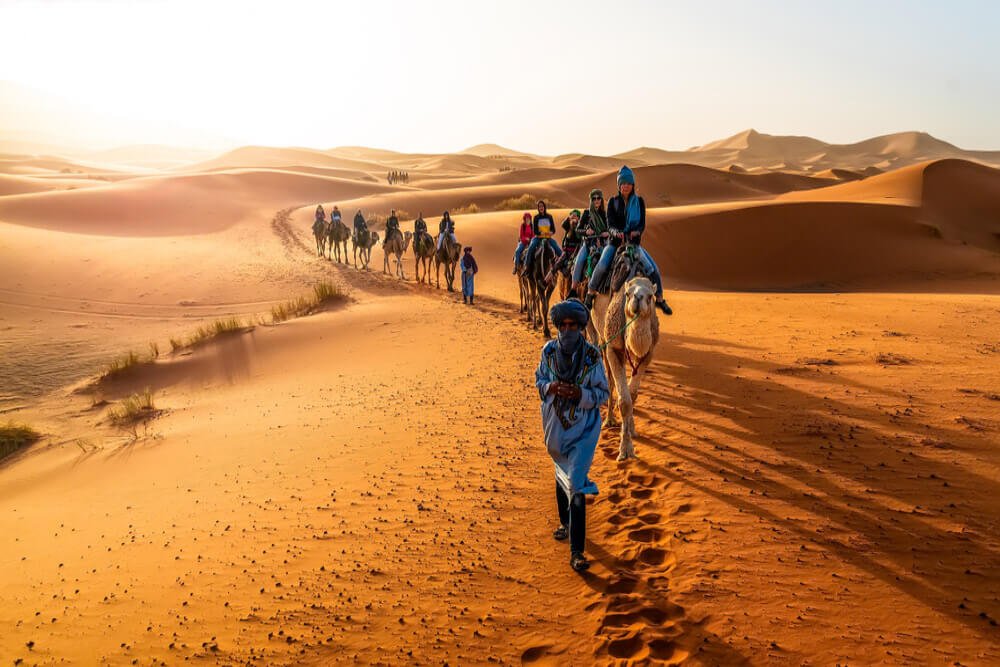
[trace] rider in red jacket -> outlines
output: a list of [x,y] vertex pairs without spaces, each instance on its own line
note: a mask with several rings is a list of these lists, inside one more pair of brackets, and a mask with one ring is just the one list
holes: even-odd
[[531,214],[525,211],[519,230],[519,241],[514,256],[514,268],[512,273],[517,274],[521,264],[523,252],[530,243],[534,236],[533,223]]

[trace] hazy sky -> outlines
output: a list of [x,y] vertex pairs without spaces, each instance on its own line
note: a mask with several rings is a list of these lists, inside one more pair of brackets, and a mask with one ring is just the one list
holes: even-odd
[[[69,108],[81,107],[105,117],[101,140],[190,143],[211,135],[236,143],[313,146],[362,145],[410,151],[452,151],[485,141],[545,154],[576,151],[608,154],[643,145],[683,149],[754,127],[770,134],[804,134],[840,144],[900,130],[924,130],[965,148],[1000,149],[1000,2],[845,1],[661,2],[514,1],[494,2],[293,2],[105,2],[0,0],[0,78],[65,98]],[[9,109],[18,100],[0,100]]]

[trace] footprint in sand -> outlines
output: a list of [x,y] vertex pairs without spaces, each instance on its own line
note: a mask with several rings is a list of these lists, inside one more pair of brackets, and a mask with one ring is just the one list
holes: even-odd
[[648,565],[658,566],[663,564],[667,559],[668,553],[666,550],[658,548],[646,548],[639,552],[638,558],[640,561]]
[[652,473],[648,474],[632,473],[625,478],[630,484],[652,489],[660,489],[664,487],[667,481],[663,476]]
[[645,660],[648,656],[648,648],[643,640],[636,634],[635,636],[614,640],[609,643],[608,648],[608,654],[613,658],[629,660]]
[[686,503],[679,506],[671,512],[671,516],[679,515],[681,514],[685,514],[691,511],[691,504]]
[[655,489],[645,488],[640,488],[636,489],[632,489],[630,492],[630,496],[635,499],[644,500],[649,499],[654,493]]
[[652,525],[659,524],[662,518],[660,514],[654,512],[650,512],[638,516],[638,520],[643,523],[647,525]]
[[550,655],[548,651],[552,648],[551,644],[532,646],[521,653],[521,660],[522,664],[543,664],[552,661],[555,656]]
[[661,530],[654,528],[644,528],[628,532],[628,539],[632,541],[647,544],[661,541],[663,534]]
[[650,606],[640,608],[634,611],[607,614],[602,621],[601,629],[612,628],[630,627],[640,623],[656,627],[661,627],[667,622],[682,618],[684,614],[683,609],[679,607],[668,610]]
[[609,595],[617,595],[633,593],[636,589],[639,582],[635,579],[627,577],[622,577],[609,582],[606,589],[605,593]]

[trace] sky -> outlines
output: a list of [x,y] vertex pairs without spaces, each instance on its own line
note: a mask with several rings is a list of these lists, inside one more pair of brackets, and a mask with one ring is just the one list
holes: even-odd
[[546,155],[574,152],[609,154],[645,145],[681,150],[753,128],[769,134],[809,135],[832,143],[848,143],[891,132],[920,129],[967,149],[1000,149],[1000,2],[893,0],[802,2],[796,0],[613,2],[577,0],[299,2],[0,0],[0,80],[17,84],[0,88],[0,134],[59,136],[106,147],[134,142],[213,146],[252,144],[327,147],[359,145],[413,152],[455,151],[485,141]]

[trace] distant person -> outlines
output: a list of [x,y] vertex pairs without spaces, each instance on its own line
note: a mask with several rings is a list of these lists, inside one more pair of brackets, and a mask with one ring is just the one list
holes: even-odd
[[588,209],[583,212],[577,231],[577,235],[581,240],[581,246],[577,254],[572,273],[571,290],[579,289],[584,279],[584,275],[588,258],[593,247],[603,248],[609,241],[610,235],[606,216],[603,193],[600,189],[593,189],[590,194],[590,204]]
[[581,214],[578,209],[573,209],[560,225],[564,231],[561,243],[562,254],[556,260],[545,278],[546,283],[550,283],[566,262],[571,260],[575,255],[580,245],[580,241],[577,233],[577,229],[580,221]]
[[342,218],[339,208],[335,205],[331,214],[331,222],[341,222]]
[[549,244],[557,258],[562,254],[562,250],[553,237],[556,229],[554,220],[551,215],[547,213],[547,208],[544,200],[538,200],[537,205],[537,213],[533,219],[533,237],[528,247],[524,264],[525,270],[530,270],[532,265],[535,253],[540,242],[545,242]]
[[389,243],[394,234],[399,234],[399,222],[395,209],[392,209],[390,215],[387,219],[385,233],[386,231],[386,236],[383,242],[383,247]]
[[315,214],[315,219],[321,222],[325,222],[325,212],[322,204],[319,204],[316,209]]
[[437,241],[437,250],[440,250],[444,239],[446,235],[450,236],[451,242],[457,244],[457,239],[455,235],[455,224],[448,211],[444,211],[442,218],[439,224],[439,235]]
[[570,566],[579,573],[590,566],[584,555],[586,531],[586,495],[598,493],[597,485],[588,478],[601,429],[600,407],[608,400],[609,390],[600,351],[585,340],[582,333],[589,319],[589,312],[577,299],[570,299],[554,305],[550,312],[551,320],[558,330],[558,339],[546,343],[542,349],[540,362],[536,370],[536,384],[542,404],[542,423],[546,448],[555,465],[556,496],[559,527],[552,533],[555,540],[570,540]]
[[608,202],[607,214],[608,224],[611,231],[610,243],[603,251],[600,259],[592,274],[589,284],[585,304],[588,308],[592,307],[599,286],[605,275],[610,269],[618,248],[624,243],[632,243],[637,247],[639,260],[644,263],[644,269],[656,288],[656,305],[667,315],[671,315],[672,311],[663,298],[662,281],[659,270],[654,260],[645,249],[641,247],[641,240],[645,227],[645,204],[643,198],[635,192],[635,179],[632,170],[624,165],[619,171],[617,180],[619,193]]
[[519,230],[519,241],[514,254],[514,264],[513,273],[517,274],[520,269],[523,253],[534,237],[532,218],[530,212],[524,212]]
[[460,266],[462,282],[463,302],[473,306],[474,303],[474,277],[478,270],[478,266],[476,261],[472,254],[472,246],[466,246],[460,262]]

